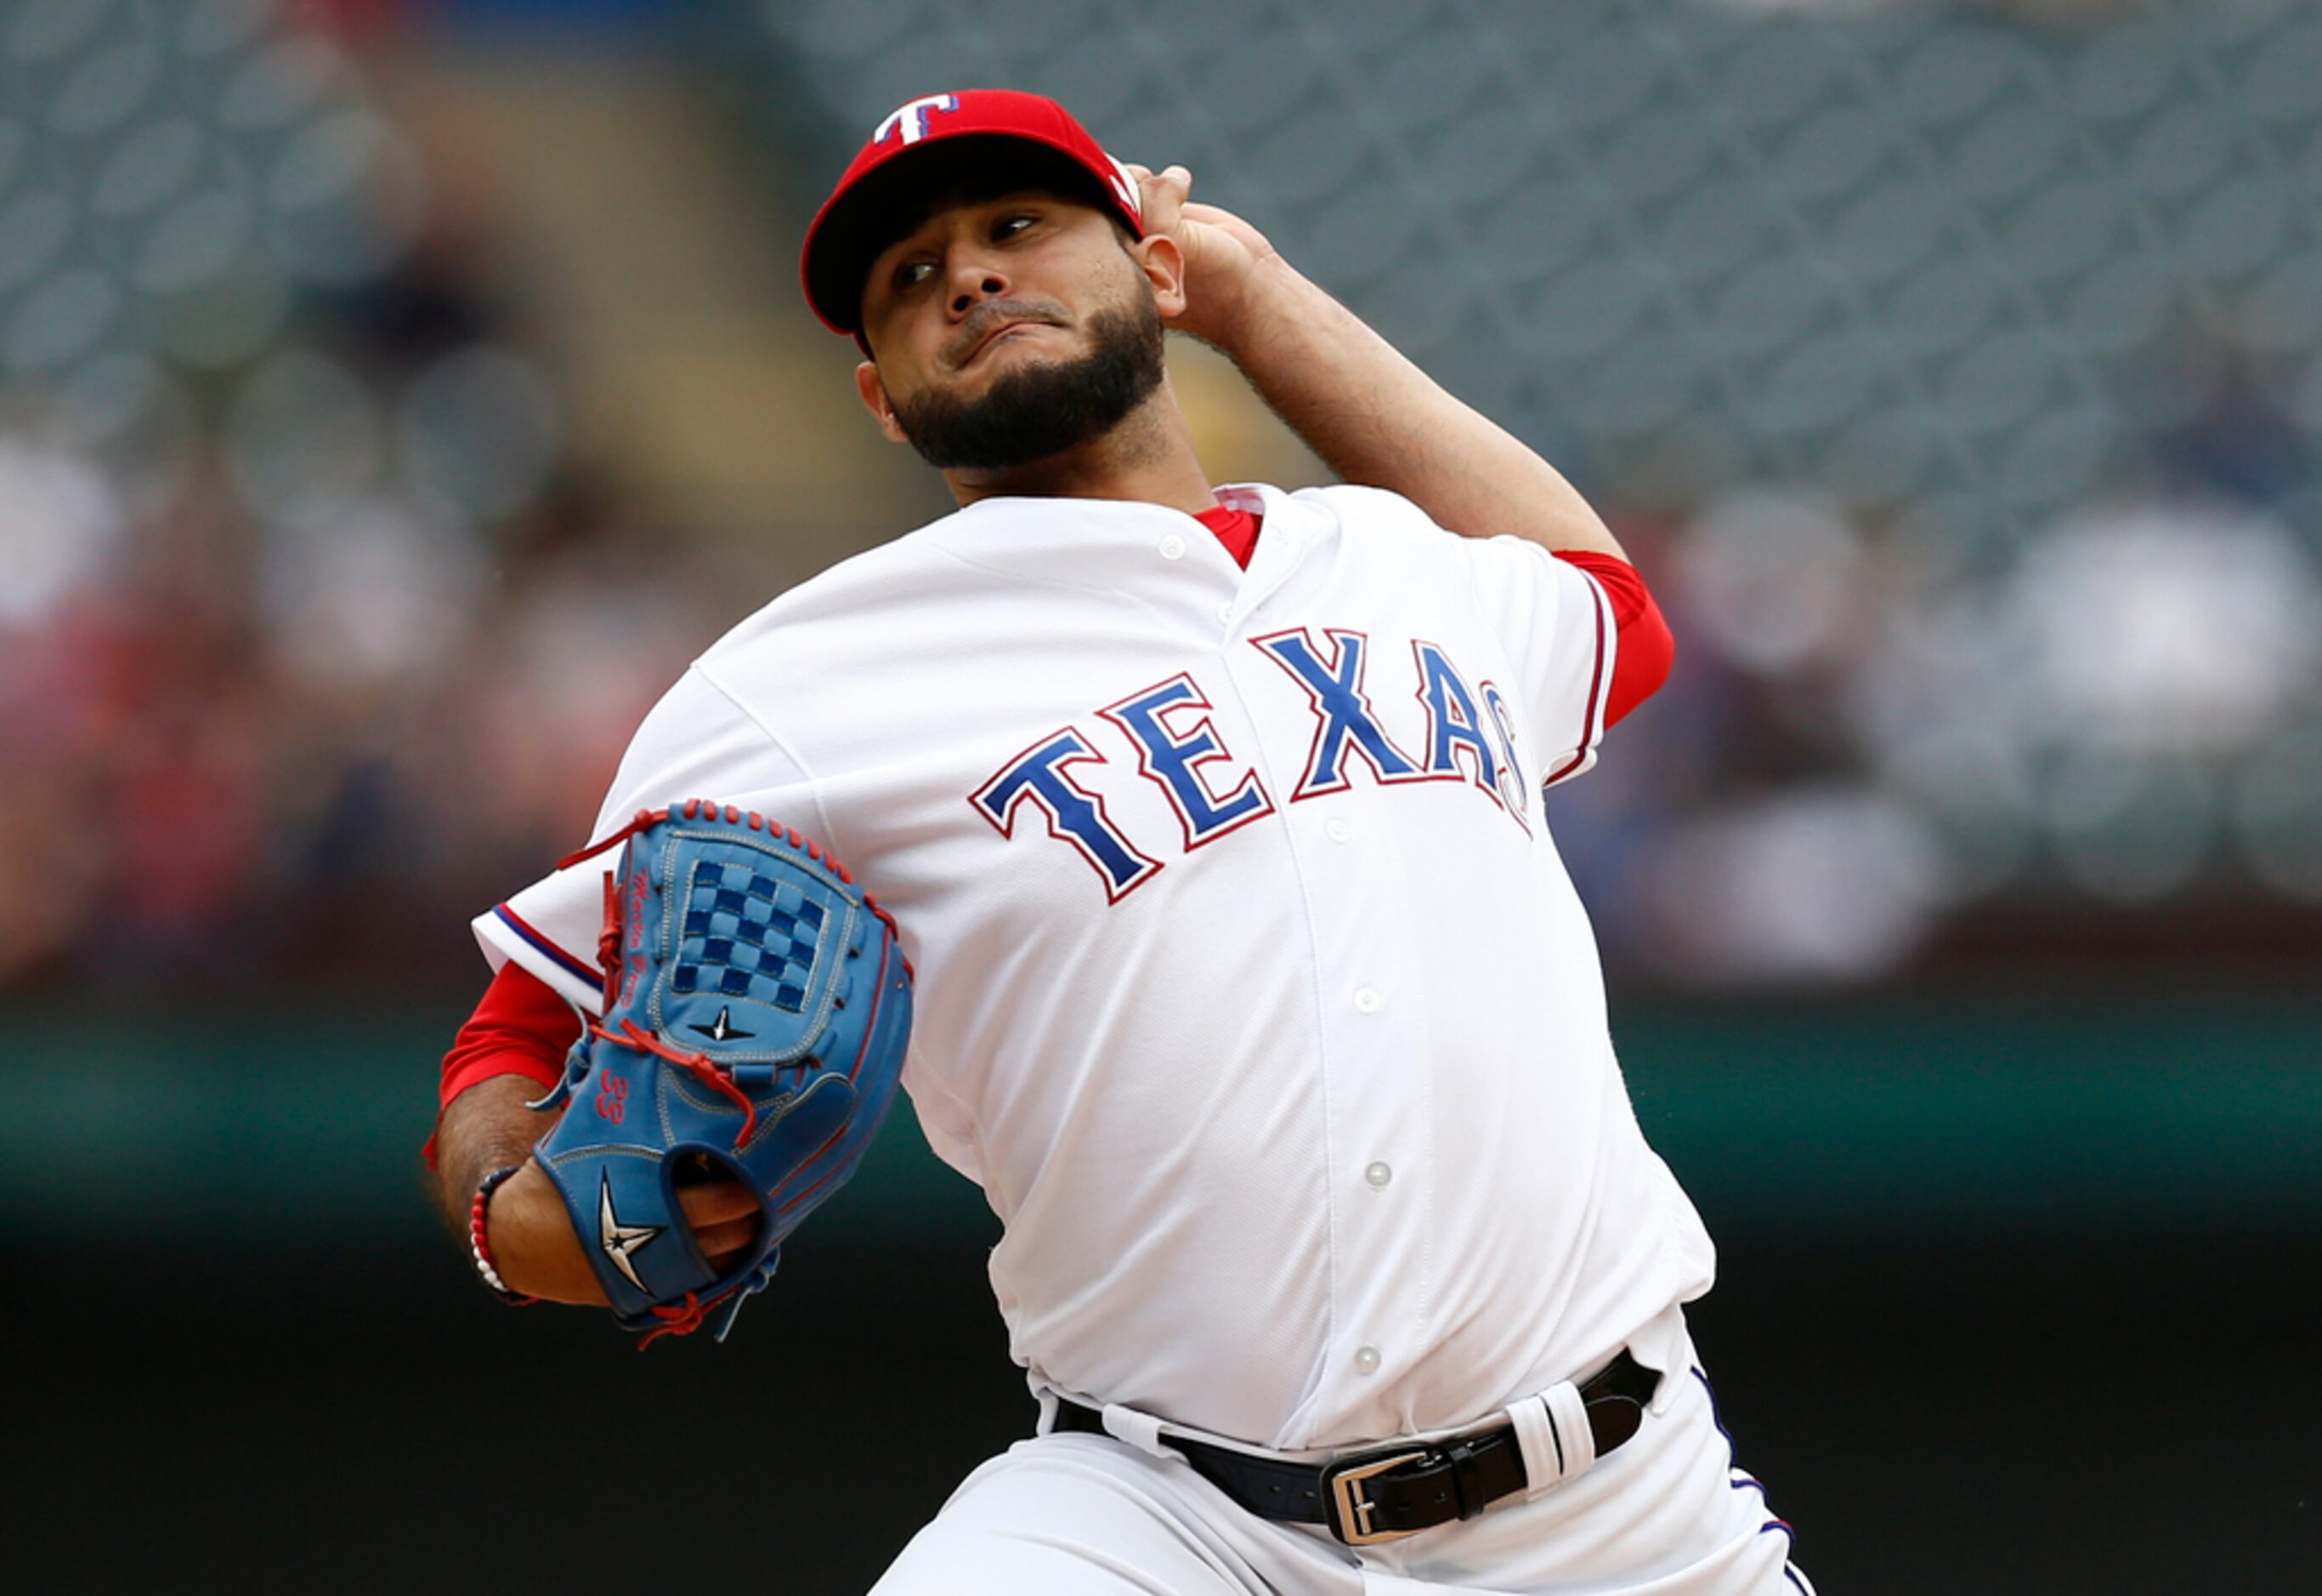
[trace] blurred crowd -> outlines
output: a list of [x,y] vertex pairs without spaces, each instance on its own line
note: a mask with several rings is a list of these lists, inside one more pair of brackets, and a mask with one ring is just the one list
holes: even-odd
[[[544,447],[482,516],[457,513],[440,479],[465,468],[431,452],[429,406],[481,406],[506,416],[545,390],[536,369],[498,341],[487,306],[417,258],[364,294],[309,313],[297,344],[270,356],[215,428],[192,421],[160,470],[121,469],[125,414],[94,448],[77,446],[94,423],[67,403],[44,406],[39,424],[0,431],[0,989],[67,980],[133,991],[195,980],[398,982],[419,972],[480,970],[460,926],[585,835],[626,736],[658,691],[731,614]],[[159,388],[122,401],[127,412],[184,397]]]
[[2116,951],[2124,933],[2187,979],[2311,961],[2322,886],[2322,487],[2305,399],[2249,342],[2189,334],[2157,385],[2170,396],[2144,442],[2109,462],[2098,494],[2066,506],[2016,544],[1979,552],[1915,498],[1881,504],[1829,487],[1737,486],[1676,509],[1613,513],[1670,609],[1681,654],[1674,681],[1589,782],[1570,788],[1559,828],[1614,958],[1687,987],[1859,981],[1948,953],[2017,977]]
[[[462,521],[420,492],[409,411],[444,374],[515,364],[480,305],[446,314],[447,289],[406,274],[313,326],[299,353],[277,355],[260,440],[324,427],[291,472],[311,490],[343,450],[391,451],[385,436],[404,423],[399,458],[343,475],[349,490],[266,514],[268,461],[228,422],[163,484],[112,479],[51,426],[0,432],[6,582],[0,604],[0,987],[67,979],[131,990],[189,978],[397,979],[455,969],[470,953],[458,926],[583,835],[627,733],[657,692],[753,596],[718,593],[553,459],[501,515]],[[1670,610],[1681,661],[1670,687],[1620,730],[1598,771],[1559,795],[1558,835],[1618,966],[1682,987],[1859,980],[1903,967],[1946,927],[2064,903],[2087,919],[2222,898],[2260,912],[2322,901],[2322,599],[2313,547],[2286,518],[2317,485],[2304,432],[2244,352],[2209,351],[2208,404],[2177,417],[2106,499],[2078,506],[1997,569],[1982,569],[1896,506],[1877,515],[1830,490],[1745,486],[1680,507],[1605,505]],[[326,415],[338,382],[380,407]],[[2197,964],[2205,920],[2192,916],[2177,941]],[[412,332],[422,318],[443,327],[441,350]]]
[[[1575,470],[1648,572],[1679,638],[1678,673],[1556,804],[1557,835],[1622,979],[1690,990],[1857,982],[1937,966],[2033,972],[2136,940],[2181,971],[2231,971],[2261,955],[2310,968],[2322,924],[2322,239],[2272,178],[2301,140],[2322,160],[2322,89],[2270,64],[2322,39],[2271,0],[2180,41],[2166,7],[2129,32],[2036,41],[1909,9],[1850,43],[1660,5],[1633,35],[1622,5],[1495,13],[1557,72],[1561,121],[1474,109],[1501,57],[1386,0],[1333,9],[1346,33],[1278,32],[1279,97],[1184,84],[1169,45],[1118,31],[1117,0],[1080,0],[1088,40],[1001,75],[1063,95],[1140,150],[1178,140],[1292,251],[1437,371]],[[430,214],[413,155],[350,55],[257,0],[32,0],[0,28],[0,990],[478,977],[462,925],[581,837],[631,726],[690,655],[767,595],[613,490],[568,445],[573,402],[476,242]],[[758,6],[720,67],[756,83],[810,66],[824,142],[926,85],[911,28],[947,52],[964,21],[915,0],[862,5]],[[1663,35],[1681,24],[1761,149],[1709,140],[1695,77]],[[2247,73],[2263,130],[2188,101],[2205,65]],[[1348,164],[1367,143],[1404,154],[1403,205]],[[1346,74],[1395,74],[1396,94],[1340,104]],[[407,7],[327,7],[359,32]]]

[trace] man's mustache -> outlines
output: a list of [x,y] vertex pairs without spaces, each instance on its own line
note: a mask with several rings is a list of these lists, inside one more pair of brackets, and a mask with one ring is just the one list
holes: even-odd
[[1058,307],[1027,301],[996,300],[981,303],[969,313],[958,333],[946,348],[945,363],[955,369],[965,363],[988,339],[1007,325],[1023,324],[1063,325],[1065,319]]

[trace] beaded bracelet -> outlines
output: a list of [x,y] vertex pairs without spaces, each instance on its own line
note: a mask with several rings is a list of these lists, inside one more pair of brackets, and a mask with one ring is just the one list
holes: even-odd
[[482,1281],[502,1301],[513,1306],[531,1305],[537,1299],[517,1293],[508,1288],[497,1271],[490,1257],[486,1227],[486,1211],[489,1199],[497,1188],[517,1173],[522,1165],[509,1165],[492,1172],[482,1181],[471,1205],[470,1233],[471,1254]]

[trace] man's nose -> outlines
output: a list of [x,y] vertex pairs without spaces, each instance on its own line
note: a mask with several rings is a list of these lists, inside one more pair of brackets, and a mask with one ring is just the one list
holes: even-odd
[[1009,288],[1008,279],[993,262],[977,258],[971,252],[964,252],[952,262],[950,306],[954,315],[963,315],[983,300],[1004,296]]

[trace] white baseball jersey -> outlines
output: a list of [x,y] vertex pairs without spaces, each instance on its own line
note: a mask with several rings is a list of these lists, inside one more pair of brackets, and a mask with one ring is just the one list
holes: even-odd
[[[1275,1449],[1333,1447],[1474,1421],[1604,1358],[1663,1309],[1708,1289],[1714,1254],[1694,1209],[1641,1134],[1611,1045],[1594,936],[1549,834],[1541,791],[1593,760],[1616,641],[1605,598],[1589,577],[1526,541],[1455,537],[1397,495],[1346,488],[1224,490],[1264,522],[1247,572],[1194,518],[1153,504],[1070,498],[988,499],[836,568],[779,597],[704,653],[639,728],[598,824],[601,836],[643,808],[697,795],[753,807],[821,838],[896,916],[919,978],[906,1086],[937,1154],[983,1188],[1006,1227],[989,1270],[1016,1355],[1037,1382]],[[511,957],[593,1010],[603,857],[545,879],[476,923],[494,964]]]

